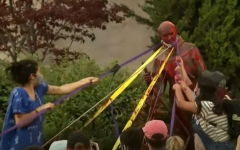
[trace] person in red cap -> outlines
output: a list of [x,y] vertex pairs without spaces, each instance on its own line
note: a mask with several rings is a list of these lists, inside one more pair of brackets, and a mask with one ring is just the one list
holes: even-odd
[[142,130],[143,130],[146,142],[148,145],[149,150],[166,150],[165,146],[168,135],[168,129],[164,121],[160,120],[151,120],[146,123]]

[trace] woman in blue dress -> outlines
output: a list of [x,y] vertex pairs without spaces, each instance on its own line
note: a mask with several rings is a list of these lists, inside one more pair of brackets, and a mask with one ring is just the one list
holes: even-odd
[[1,137],[0,150],[22,150],[27,147],[32,146],[42,146],[43,142],[43,114],[35,118],[33,117],[39,112],[46,109],[53,109],[54,105],[53,103],[48,103],[44,104],[43,97],[45,94],[56,95],[63,95],[68,94],[80,87],[90,82],[93,83],[97,82],[99,79],[95,77],[90,77],[80,80],[76,82],[67,84],[60,86],[55,86],[46,84],[43,79],[43,75],[41,73],[39,68],[38,63],[33,60],[26,59],[18,62],[13,62],[6,70],[6,71],[14,82],[15,82],[20,86],[13,89],[11,93],[2,131],[4,131],[16,125],[17,124],[21,123],[18,128],[6,134]]

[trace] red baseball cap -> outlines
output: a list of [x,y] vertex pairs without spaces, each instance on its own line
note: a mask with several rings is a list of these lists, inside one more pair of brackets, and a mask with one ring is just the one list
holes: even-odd
[[168,136],[168,129],[164,121],[160,120],[150,120],[152,121],[148,121],[143,128],[144,135],[149,139],[156,140],[158,139],[154,138],[154,135],[162,135],[163,137],[164,138],[160,140],[162,140],[167,138]]

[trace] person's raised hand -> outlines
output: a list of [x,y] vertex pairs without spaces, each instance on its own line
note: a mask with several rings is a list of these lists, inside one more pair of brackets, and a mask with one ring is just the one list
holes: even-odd
[[181,77],[182,75],[182,71],[180,67],[181,66],[177,66],[175,69],[176,74],[180,75]]
[[182,75],[176,74],[174,77],[175,83],[180,83],[178,82],[183,80],[181,76]]
[[182,78],[181,76],[176,74],[174,77],[175,83],[179,84],[181,88],[183,91],[187,90],[187,86],[188,87],[186,83]]
[[172,88],[174,90],[181,90],[181,86],[177,83],[175,83]]
[[183,67],[184,65],[184,63],[181,57],[180,56],[176,56],[176,60],[175,58],[177,65],[178,63],[180,67]]
[[185,81],[181,80],[177,83],[180,85],[182,90],[185,91],[186,91],[188,86]]

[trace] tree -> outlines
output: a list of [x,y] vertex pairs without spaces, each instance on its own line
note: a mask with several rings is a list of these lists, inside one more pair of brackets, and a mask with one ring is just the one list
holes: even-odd
[[150,38],[152,39],[153,45],[159,43],[159,37],[157,33],[157,29],[161,22],[164,21],[168,20],[172,22],[177,25],[178,29],[178,33],[184,38],[188,38],[192,34],[194,30],[194,26],[198,25],[197,24],[198,12],[198,8],[202,5],[199,5],[200,0],[191,0],[193,1],[187,0],[180,1],[156,0],[146,0],[145,5],[141,6],[144,12],[148,14],[150,18],[149,19],[145,18],[142,17],[133,13],[132,16],[136,18],[136,19],[139,23],[148,25],[154,30],[156,34]]
[[[240,85],[237,78],[240,74],[240,60],[239,39],[237,35],[240,35],[239,27],[240,19],[236,16],[240,15],[239,7],[239,3],[237,0],[229,1],[225,0],[221,1],[197,0],[187,0],[179,1],[175,0],[171,1],[163,0],[146,0],[146,1],[142,8],[150,17],[150,19],[143,18],[133,13],[133,15],[139,23],[146,24],[153,28],[156,32],[159,25],[162,21],[168,20],[171,21],[177,25],[178,30],[178,34],[182,36],[184,40],[192,42],[196,44],[200,51],[202,55],[206,65],[209,70],[218,70],[224,73],[228,80],[228,86],[235,96],[240,97],[239,91],[240,89]],[[151,37],[153,44],[159,43],[159,38],[156,33],[153,37]]]
[[236,0],[229,1],[225,0],[221,1],[211,1],[206,0],[202,2],[202,6],[199,10],[198,26],[195,27],[195,30],[191,40],[195,42],[199,48],[200,48],[207,66],[213,70],[220,70],[226,75],[229,80],[229,86],[236,96],[239,97],[239,91],[240,85],[238,77],[240,76],[240,39],[238,38],[240,33],[240,26],[239,28],[240,18],[236,16],[240,15],[239,6],[239,2]]
[[[121,5],[113,4],[108,3],[108,0],[1,0],[0,7],[0,46],[0,51],[5,53],[15,61],[16,61],[20,53],[29,54],[34,54],[37,52],[42,55],[38,60],[43,61],[48,54],[52,54],[56,56],[56,61],[67,55],[70,59],[77,59],[81,54],[76,52],[72,52],[69,50],[73,41],[82,42],[83,44],[86,38],[90,38],[92,41],[95,40],[94,32],[93,34],[90,29],[97,28],[104,30],[106,29],[105,23],[114,22],[119,23],[123,21],[125,16],[125,12],[127,12],[127,8]],[[65,48],[56,48],[54,42],[61,40],[67,40],[68,38],[72,41]],[[120,15],[119,12],[123,12],[123,15]]]

